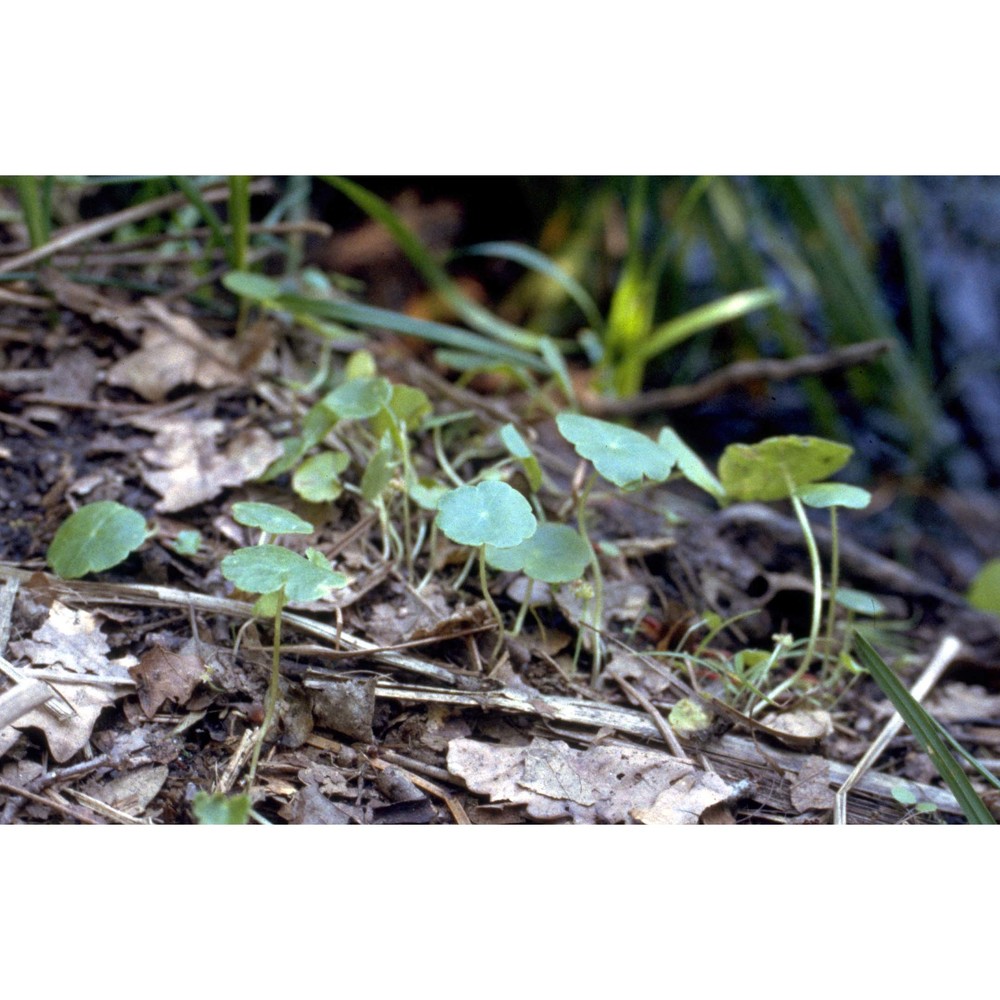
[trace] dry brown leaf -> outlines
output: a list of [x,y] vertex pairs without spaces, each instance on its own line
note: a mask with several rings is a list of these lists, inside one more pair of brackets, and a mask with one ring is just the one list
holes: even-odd
[[801,813],[812,810],[824,810],[832,808],[834,804],[835,792],[830,788],[829,761],[815,755],[809,757],[797,774],[791,775],[790,797],[793,807]]
[[154,764],[129,771],[100,785],[88,793],[112,807],[133,817],[139,817],[162,788],[170,772],[167,766]]
[[38,667],[58,667],[81,678],[128,680],[128,685],[97,683],[52,683],[52,687],[73,707],[75,714],[60,719],[44,706],[20,718],[15,725],[17,729],[36,728],[43,730],[53,758],[62,764],[86,745],[99,714],[129,691],[131,684],[128,667],[135,662],[134,658],[108,659],[109,646],[94,616],[84,611],[70,609],[55,600],[46,620],[33,634],[33,638],[10,644],[13,652],[34,665],[21,670],[26,678],[31,678]]
[[563,742],[534,739],[528,747],[504,747],[461,738],[450,741],[447,762],[449,771],[463,779],[471,791],[489,795],[492,802],[522,803],[531,817],[538,819],[569,819],[577,823],[619,823],[634,820],[649,823],[696,823],[703,810],[732,796],[734,789],[717,776],[660,751],[617,745],[596,746],[580,752]]
[[193,421],[181,418],[174,418],[161,423],[152,446],[143,452],[143,458],[160,469],[143,471],[143,479],[163,498],[154,505],[156,510],[163,513],[175,512],[212,499],[225,489],[258,478],[272,462],[282,454],[282,446],[261,429],[251,428],[240,432],[229,442],[224,451],[219,451],[216,441],[226,428],[224,421],[212,419]]
[[143,655],[137,664],[129,670],[137,685],[139,702],[147,717],[151,718],[165,701],[173,701],[179,706],[185,705],[206,672],[205,663],[196,655],[176,653],[156,645]]
[[781,742],[796,749],[802,749],[814,745],[833,733],[832,717],[826,710],[797,710],[783,713],[770,713],[760,720],[767,732]]
[[156,299],[146,299],[142,304],[148,318],[140,349],[123,358],[109,369],[107,377],[108,384],[128,387],[147,400],[155,402],[162,401],[172,389],[184,384],[195,384],[205,389],[238,384],[244,379],[239,364],[238,345],[236,341],[215,341],[209,338],[192,319],[172,312]]

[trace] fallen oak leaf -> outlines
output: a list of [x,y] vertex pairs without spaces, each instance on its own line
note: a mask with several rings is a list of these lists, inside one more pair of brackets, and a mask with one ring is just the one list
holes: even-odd
[[68,676],[67,682],[47,681],[73,710],[73,714],[65,718],[57,717],[44,706],[19,718],[15,724],[16,729],[38,728],[43,732],[53,758],[62,764],[86,746],[100,713],[126,694],[133,684],[127,668],[136,661],[132,657],[115,660],[108,659],[109,647],[95,617],[88,612],[71,609],[54,600],[47,619],[33,634],[31,639],[11,643],[12,652],[30,661],[32,666],[21,668],[25,679],[36,677],[39,666],[61,666]]
[[147,718],[152,718],[165,701],[175,702],[179,706],[185,705],[206,672],[206,666],[198,656],[173,652],[157,645],[143,655],[138,663],[130,668],[129,672],[136,681],[140,705]]
[[454,739],[448,743],[447,770],[464,780],[470,791],[489,795],[491,802],[511,802],[525,806],[528,815],[536,819],[569,819],[576,823],[621,823],[633,820],[649,823],[695,824],[704,810],[735,795],[737,790],[716,775],[660,751],[621,745],[603,745],[577,751],[564,742],[535,738],[528,747],[502,747],[469,739]]
[[246,428],[230,440],[224,451],[218,449],[216,442],[226,426],[221,420],[210,419],[193,421],[177,418],[159,424],[152,446],[144,450],[142,458],[159,469],[145,469],[142,475],[147,484],[163,498],[154,505],[157,511],[165,513],[178,511],[212,499],[227,488],[241,485],[262,475],[266,468],[283,453],[282,445],[260,428]]

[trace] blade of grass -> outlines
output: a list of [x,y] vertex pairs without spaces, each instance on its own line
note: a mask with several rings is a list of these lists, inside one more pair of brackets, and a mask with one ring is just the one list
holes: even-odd
[[354,303],[311,299],[294,295],[282,295],[274,300],[275,306],[293,313],[313,315],[323,319],[361,326],[380,327],[394,332],[417,337],[442,346],[470,352],[546,374],[550,374],[550,368],[538,356],[520,349],[459,328],[436,322],[419,319],[385,309]]
[[45,207],[41,186],[38,177],[26,175],[13,177],[13,181],[22,209],[32,248],[36,248],[44,244],[49,238],[49,219]]
[[758,309],[776,304],[781,299],[777,291],[765,287],[735,293],[712,302],[670,320],[654,329],[651,336],[635,348],[639,358],[647,360],[677,345],[694,335],[716,326],[742,317]]
[[212,233],[212,240],[208,243],[209,247],[216,245],[223,247],[227,246],[227,237],[219,215],[205,199],[199,189],[189,178],[182,176],[172,176],[171,180],[188,199],[197,210]]
[[230,262],[235,270],[245,270],[249,246],[250,206],[249,176],[241,175],[232,175],[229,179],[229,221],[232,228],[232,233],[229,251]]
[[474,329],[524,350],[539,350],[540,337],[499,319],[464,294],[413,232],[403,222],[385,201],[353,182],[341,177],[328,176],[321,178],[352,200],[368,215],[385,226],[397,244],[433,291],[437,292],[462,320]]
[[604,321],[594,300],[582,285],[546,255],[527,245],[509,241],[493,241],[472,245],[457,252],[454,256],[485,256],[510,260],[551,279],[560,286],[580,309],[592,329],[600,334],[603,329]]
[[941,736],[937,724],[921,705],[910,694],[874,648],[860,632],[854,631],[854,647],[858,659],[892,703],[932,762],[954,795],[970,824],[994,825],[995,821],[962,769],[955,760]]

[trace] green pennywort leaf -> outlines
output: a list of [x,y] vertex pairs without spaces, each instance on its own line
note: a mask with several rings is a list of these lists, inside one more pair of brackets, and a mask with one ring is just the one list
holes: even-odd
[[671,427],[663,427],[658,438],[658,445],[673,456],[678,468],[684,477],[692,483],[712,495],[721,504],[725,499],[725,492],[721,484],[701,459],[677,434]]
[[237,522],[246,526],[257,528],[272,535],[295,534],[311,534],[315,529],[313,525],[291,512],[272,504],[257,502],[238,502],[233,504],[232,515]]
[[330,591],[345,586],[348,581],[344,575],[318,565],[306,558],[278,545],[266,544],[236,550],[221,561],[222,575],[240,589],[249,593],[268,594],[283,590],[287,600],[294,602],[317,601]]
[[192,812],[200,825],[243,825],[248,821],[251,806],[250,796],[244,794],[230,796],[220,793],[210,794],[199,790],[192,801]]
[[1000,559],[991,559],[983,565],[971,583],[967,596],[968,602],[977,609],[1000,615]]
[[551,584],[568,583],[581,577],[590,561],[590,552],[585,542],[578,532],[568,525],[545,523],[539,525],[532,536],[514,547],[500,548],[488,545],[485,553],[486,561],[495,568],[509,572],[523,571],[531,579]]
[[871,494],[862,488],[847,484],[832,482],[825,482],[808,485],[799,489],[796,493],[805,505],[815,508],[828,508],[837,506],[853,509],[864,509],[871,502]]
[[68,517],[57,530],[47,552],[48,564],[57,575],[65,579],[77,579],[90,573],[103,571],[122,562],[146,540],[147,534],[145,519],[137,512],[114,501],[99,501],[82,507]]
[[533,535],[537,528],[537,521],[526,499],[508,484],[497,481],[485,481],[474,485],[466,485],[451,491],[441,498],[435,523],[441,531],[456,543],[472,546],[491,545],[498,549],[514,547]]
[[501,440],[511,455],[519,460],[533,492],[538,492],[542,482],[542,474],[539,462],[523,437],[513,424],[509,423],[501,427],[499,432]]
[[634,430],[602,420],[571,413],[557,415],[557,425],[562,436],[572,443],[578,454],[591,461],[598,473],[622,489],[629,490],[641,487],[644,477],[654,481],[664,481],[673,469],[674,457],[646,436]]
[[322,452],[307,459],[296,471],[292,478],[292,485],[295,492],[304,499],[311,502],[328,502],[337,499],[344,489],[338,477],[347,467],[351,458],[344,452]]
[[365,377],[354,379],[345,383],[322,398],[321,405],[342,419],[349,420],[359,420],[373,417],[389,404],[392,397],[392,385],[383,377]]
[[732,499],[740,501],[769,501],[787,498],[807,485],[826,479],[845,465],[853,452],[849,446],[817,437],[801,436],[784,436],[767,439],[755,445],[735,444],[726,448],[719,462],[719,477],[726,494]]

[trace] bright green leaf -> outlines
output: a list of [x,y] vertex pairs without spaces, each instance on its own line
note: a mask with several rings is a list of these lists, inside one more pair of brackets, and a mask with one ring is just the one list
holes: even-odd
[[581,577],[590,561],[590,552],[585,542],[578,532],[568,525],[548,523],[539,524],[533,536],[513,547],[501,549],[488,544],[485,555],[487,562],[495,568],[510,572],[522,571],[532,579],[551,584],[571,582]]
[[385,491],[392,481],[396,464],[390,435],[384,435],[379,447],[366,467],[361,480],[360,487],[363,498],[370,503],[374,503]]
[[345,586],[348,580],[344,575],[316,565],[306,558],[278,545],[266,544],[239,549],[224,558],[221,564],[222,575],[243,591],[268,595],[283,589],[288,601],[303,602],[318,600],[331,590]]
[[292,486],[296,493],[305,500],[312,502],[326,502],[336,500],[344,489],[338,477],[347,467],[351,458],[345,453],[326,451],[310,457],[298,468],[292,478]]
[[672,455],[680,471],[690,482],[709,493],[720,503],[725,500],[725,492],[721,484],[701,459],[677,434],[671,427],[663,427],[658,438],[658,445]]
[[853,509],[864,509],[871,502],[871,495],[868,491],[854,485],[832,482],[823,482],[806,486],[797,490],[797,494],[805,505],[815,508],[828,508],[838,506]]
[[82,507],[68,517],[57,530],[47,553],[47,562],[56,574],[65,579],[77,579],[90,573],[103,571],[122,562],[145,541],[147,535],[145,519],[137,512],[114,501],[99,501]]
[[410,431],[415,430],[420,424],[424,417],[432,411],[430,400],[422,390],[406,385],[393,385],[391,398],[387,407],[370,419],[373,432],[380,437],[391,430],[390,423],[394,418],[396,423]]
[[383,377],[365,377],[351,380],[324,396],[321,405],[342,419],[351,420],[367,419],[374,416],[391,401],[392,393],[392,385]]
[[172,549],[178,554],[184,556],[191,556],[196,554],[200,546],[202,537],[200,531],[191,529],[180,531],[177,536]]
[[227,796],[221,793],[210,794],[199,790],[192,801],[192,812],[200,825],[245,825],[248,819],[251,807],[250,797],[245,794]]
[[506,483],[495,481],[484,481],[473,486],[467,485],[446,493],[440,501],[436,524],[451,540],[464,545],[477,546],[489,544],[501,549],[515,546],[533,535],[537,527],[537,521],[526,499]]
[[786,436],[767,439],[755,445],[735,444],[726,448],[719,462],[719,477],[726,494],[734,500],[765,501],[784,499],[808,484],[826,479],[845,465],[852,454],[852,449],[848,446],[821,438],[802,436]]
[[542,474],[540,466],[530,447],[513,424],[509,423],[501,427],[499,433],[502,441],[512,456],[519,460],[533,492],[538,492],[542,482]]
[[896,785],[891,788],[891,794],[894,799],[902,805],[911,807],[915,805],[917,801],[916,796],[910,788],[904,785]]
[[674,457],[643,434],[631,429],[605,421],[572,413],[564,413],[557,416],[557,425],[562,436],[572,443],[578,454],[590,460],[596,469],[604,478],[626,490],[639,488],[644,477],[657,482],[666,479],[674,465]]
[[313,525],[293,513],[273,504],[257,502],[238,502],[233,504],[232,515],[237,522],[246,526],[258,528],[271,535],[294,534],[309,534],[315,530]]
[[984,611],[1000,614],[1000,559],[992,559],[985,563],[980,569],[970,585],[967,596],[968,602],[974,607]]

